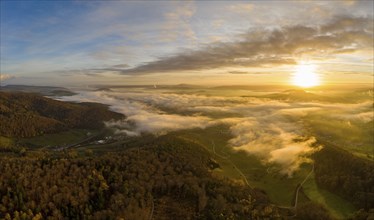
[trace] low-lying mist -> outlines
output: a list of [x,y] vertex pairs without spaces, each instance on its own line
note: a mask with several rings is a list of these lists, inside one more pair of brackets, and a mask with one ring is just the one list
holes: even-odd
[[373,102],[367,101],[353,104],[339,103],[331,103],[311,101],[300,101],[280,100],[258,97],[225,97],[217,95],[182,94],[172,90],[167,91],[149,90],[114,89],[109,91],[83,91],[74,96],[61,97],[65,101],[88,102],[97,102],[109,105],[112,110],[126,115],[126,119],[121,121],[112,121],[106,122],[106,126],[114,129],[116,133],[121,133],[131,136],[138,136],[144,133],[150,133],[158,135],[177,130],[203,128],[220,124],[227,124],[232,137],[227,143],[234,150],[241,150],[258,157],[267,165],[279,165],[281,173],[291,176],[302,164],[310,162],[309,155],[323,147],[316,144],[316,139],[306,125],[308,115],[322,112],[325,118],[366,123],[373,120]]

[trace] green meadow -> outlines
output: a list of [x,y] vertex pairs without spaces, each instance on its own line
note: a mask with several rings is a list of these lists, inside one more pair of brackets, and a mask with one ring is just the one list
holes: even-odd
[[37,148],[40,147],[49,147],[65,145],[73,144],[81,141],[91,136],[95,135],[99,133],[100,132],[96,130],[78,129],[72,129],[67,131],[51,134],[45,134],[43,135],[30,138],[23,138],[18,141],[21,145],[24,145]]
[[[227,126],[223,125],[220,125],[203,129],[196,129],[186,130],[182,132],[174,132],[178,137],[188,141],[192,141],[199,144],[210,152],[212,156],[219,164],[220,168],[215,170],[214,173],[223,177],[234,179],[246,185],[246,180],[252,188],[256,188],[264,190],[270,199],[272,203],[276,204],[282,207],[290,207],[294,205],[295,192],[298,184],[302,182],[312,169],[312,164],[303,164],[297,172],[291,177],[286,176],[279,173],[279,169],[276,165],[268,166],[263,164],[259,158],[242,151],[237,151],[228,146],[228,141],[231,137]],[[310,200],[323,205],[331,214],[335,218],[340,219],[348,217],[356,210],[351,203],[325,190],[319,188],[316,184],[313,173],[303,185],[303,189],[299,194],[299,202],[301,203]]]
[[313,175],[310,179],[305,182],[303,186],[304,192],[311,200],[323,205],[325,208],[329,210],[331,215],[337,219],[345,219],[349,217],[353,212],[357,211],[355,207],[352,204],[336,195],[326,190],[325,190],[318,188]]

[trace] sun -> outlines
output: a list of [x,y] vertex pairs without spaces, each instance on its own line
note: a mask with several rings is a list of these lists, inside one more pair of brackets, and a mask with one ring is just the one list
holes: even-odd
[[316,72],[317,66],[313,64],[302,64],[304,63],[297,65],[294,72],[292,80],[293,84],[300,87],[304,87],[304,88],[316,86],[320,84],[319,77],[317,73]]

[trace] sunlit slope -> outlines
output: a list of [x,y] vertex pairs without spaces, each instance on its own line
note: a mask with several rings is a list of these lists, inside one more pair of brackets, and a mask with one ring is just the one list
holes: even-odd
[[[227,145],[227,141],[231,138],[226,126],[215,126],[204,130],[198,129],[175,132],[174,135],[198,144],[208,150],[220,166],[219,169],[213,170],[215,174],[222,177],[227,177],[240,182],[245,185],[247,184],[251,187],[261,190],[269,197],[270,201],[281,207],[293,207],[295,198],[295,192],[298,185],[305,180],[312,168],[311,164],[302,165],[299,170],[290,178],[284,175],[279,174],[279,168],[276,166],[270,166],[264,165],[259,158],[241,151],[236,151]],[[314,174],[308,178],[303,186],[304,191],[308,199],[324,206],[335,217],[339,219],[349,217],[356,209],[349,201],[333,193],[318,187],[315,182]],[[303,202],[302,198],[299,197],[300,206]]]
[[[227,143],[231,136],[226,127],[224,126],[215,126],[202,130],[198,129],[176,132],[177,135],[189,140],[199,143],[209,151],[219,163],[221,165],[221,169],[214,171],[219,175],[226,176],[240,180],[246,185],[246,179],[250,186],[264,190],[274,203],[285,206],[291,206],[297,184],[302,181],[310,170],[312,166],[303,166],[292,178],[279,174],[277,166],[267,166],[263,164],[259,158],[253,155],[250,155],[242,151],[233,150]],[[240,174],[244,174],[245,178]]]
[[310,129],[318,138],[331,142],[344,149],[348,150],[358,156],[369,159],[373,160],[374,156],[374,149],[373,151],[374,141],[373,135],[374,133],[374,123],[372,120],[365,122],[346,119],[335,119],[328,116],[329,112],[319,112],[308,115],[305,119]]
[[301,90],[289,90],[279,93],[275,93],[263,96],[274,100],[282,100],[291,103],[308,103],[315,108],[303,114],[301,118],[304,124],[304,128],[310,131],[311,135],[315,136],[319,139],[331,142],[344,149],[348,150],[358,156],[370,159],[374,159],[374,123],[373,119],[374,115],[373,90],[369,89],[363,89],[350,92],[343,91],[335,92],[325,92],[318,94]]
[[303,190],[306,196],[311,200],[324,206],[331,214],[331,215],[337,219],[345,219],[351,216],[357,209],[351,203],[344,199],[327,190],[319,188],[317,184],[315,178],[314,173],[311,178],[307,180],[303,186]]
[[342,99],[335,99],[328,96],[316,94],[312,92],[308,92],[304,90],[298,89],[292,89],[290,90],[286,90],[282,92],[278,93],[274,93],[262,96],[262,97],[267,98],[279,100],[292,101],[310,102],[311,101],[321,101],[325,102],[338,101]]

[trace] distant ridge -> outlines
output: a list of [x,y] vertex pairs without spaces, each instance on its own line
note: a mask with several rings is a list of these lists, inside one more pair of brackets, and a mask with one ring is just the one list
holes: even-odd
[[0,91],[15,91],[19,92],[36,93],[41,94],[47,96],[69,96],[77,94],[73,92],[68,89],[63,87],[44,86],[40,86],[20,85],[5,85],[7,86],[2,86],[0,87]]
[[263,96],[264,97],[268,98],[284,100],[299,101],[333,101],[330,97],[318,95],[301,89],[290,89],[279,93],[275,93]]

